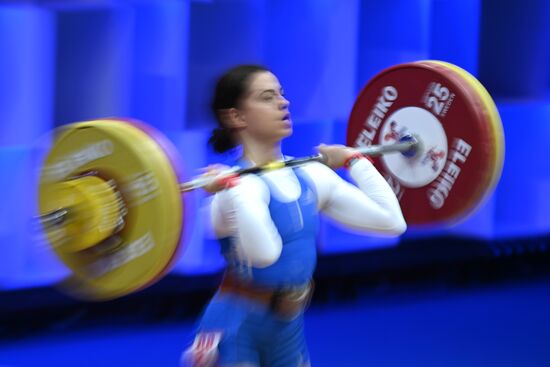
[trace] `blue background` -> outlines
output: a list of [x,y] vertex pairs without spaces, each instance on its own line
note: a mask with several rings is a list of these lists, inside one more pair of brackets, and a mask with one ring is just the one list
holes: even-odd
[[[445,235],[493,240],[550,234],[550,164],[548,144],[550,136],[550,5],[547,1],[445,0],[389,0],[385,1],[333,0],[222,0],[44,1],[9,1],[0,3],[0,190],[3,195],[0,211],[0,290],[50,284],[67,274],[33,226],[32,218],[36,211],[36,178],[41,160],[51,140],[51,129],[66,123],[110,116],[125,116],[140,119],[160,129],[174,142],[183,157],[188,178],[196,174],[198,168],[219,160],[205,144],[214,123],[208,108],[213,81],[225,69],[237,63],[264,63],[278,75],[290,99],[296,133],[283,144],[287,155],[308,155],[319,142],[343,143],[348,115],[360,88],[382,69],[398,63],[426,59],[441,59],[460,66],[479,78],[496,100],[502,118],[506,139],[506,156],[502,178],[493,195],[473,217],[453,228],[410,229],[404,239]],[[186,252],[173,271],[178,274],[200,274],[218,271],[222,265],[215,243],[204,239],[205,221],[197,214],[186,242]],[[340,229],[325,221],[319,242],[321,254],[328,254],[398,246],[399,239],[364,238]],[[205,196],[195,192],[186,198],[199,214]]]

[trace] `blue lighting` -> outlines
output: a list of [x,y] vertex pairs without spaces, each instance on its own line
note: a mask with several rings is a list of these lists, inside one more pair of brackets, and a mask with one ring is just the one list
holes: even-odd
[[[344,143],[347,118],[359,89],[374,75],[393,64],[422,59],[440,59],[459,65],[478,77],[497,100],[506,135],[506,159],[500,184],[476,214],[456,227],[407,232],[405,238],[428,237],[440,234],[495,239],[550,234],[550,164],[548,144],[550,140],[550,25],[548,1],[538,0],[527,2],[498,2],[475,0],[314,1],[272,0],[193,1],[189,0],[67,1],[12,2],[0,4],[0,190],[5,198],[0,210],[0,270],[0,289],[51,283],[66,271],[36,243],[27,226],[35,210],[36,188],[33,179],[38,166],[37,141],[53,127],[77,121],[115,115],[140,119],[160,129],[175,143],[186,163],[185,171],[189,177],[197,174],[200,167],[222,160],[205,145],[214,122],[208,108],[214,79],[225,69],[237,63],[264,63],[277,74],[290,100],[296,133],[283,144],[287,155],[310,155],[317,143]],[[204,239],[205,216],[197,215],[189,228],[186,257],[176,266],[175,272],[195,274],[213,272],[223,265],[214,241]],[[321,254],[396,246],[399,240],[360,237],[324,220],[319,242]],[[189,197],[189,205],[198,211],[206,197],[199,193]],[[513,28],[508,19],[517,15]]]

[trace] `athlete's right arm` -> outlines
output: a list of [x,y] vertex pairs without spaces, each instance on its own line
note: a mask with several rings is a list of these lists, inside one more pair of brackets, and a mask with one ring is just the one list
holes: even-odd
[[236,253],[240,260],[255,267],[265,267],[271,265],[279,258],[282,248],[282,240],[270,216],[269,207],[270,195],[269,190],[263,181],[255,175],[241,176],[237,185],[217,193],[212,201],[211,210],[211,217],[214,230],[218,238],[231,237],[236,247]]

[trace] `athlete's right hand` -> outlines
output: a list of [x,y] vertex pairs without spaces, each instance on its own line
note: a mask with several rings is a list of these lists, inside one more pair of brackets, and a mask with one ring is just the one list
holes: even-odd
[[231,172],[231,168],[225,165],[219,164],[210,165],[204,169],[207,171],[199,177],[208,177],[213,179],[210,183],[203,187],[204,190],[210,193],[214,193],[236,186],[238,183],[239,179],[237,175]]

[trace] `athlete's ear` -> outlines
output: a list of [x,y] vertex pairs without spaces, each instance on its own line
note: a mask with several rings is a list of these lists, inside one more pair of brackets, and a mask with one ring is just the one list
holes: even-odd
[[225,109],[219,112],[221,119],[225,126],[226,126],[230,129],[235,130],[239,130],[247,127],[245,115],[239,109],[235,108],[228,108],[230,109]]

